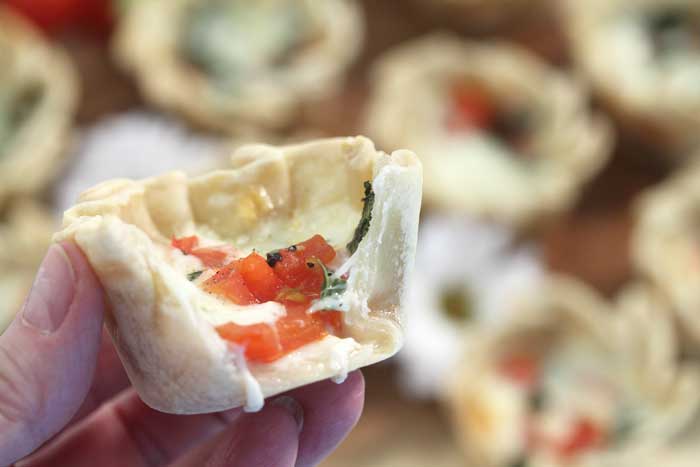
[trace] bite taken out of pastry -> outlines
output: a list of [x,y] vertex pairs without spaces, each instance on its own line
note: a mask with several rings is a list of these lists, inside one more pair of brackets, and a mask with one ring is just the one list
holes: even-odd
[[140,181],[120,180],[107,181],[82,194],[76,205],[65,213],[63,229],[54,241],[72,240],[83,250],[107,291],[108,301],[107,325],[133,385],[147,404],[161,411],[184,414],[212,412],[244,405],[249,411],[261,408],[265,397],[327,378],[342,380],[349,371],[386,359],[399,350],[403,340],[401,321],[402,296],[414,258],[421,198],[422,171],[416,155],[403,149],[388,155],[375,149],[373,142],[361,136],[320,140],[289,146],[248,145],[237,150],[232,158],[232,168],[190,178],[179,171]]

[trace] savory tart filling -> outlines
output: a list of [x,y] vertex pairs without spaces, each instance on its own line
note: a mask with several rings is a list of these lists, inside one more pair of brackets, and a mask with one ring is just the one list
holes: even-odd
[[446,125],[449,131],[457,137],[478,134],[484,135],[509,149],[506,154],[514,157],[523,156],[528,158],[529,142],[531,138],[532,113],[522,102],[518,105],[508,105],[484,87],[468,81],[459,80],[450,86],[449,95],[450,105],[447,106],[447,114]]
[[255,77],[267,68],[276,68],[292,60],[295,53],[315,35],[315,29],[311,13],[304,2],[284,2],[281,6],[271,2],[249,2],[237,0],[211,0],[191,5],[185,17],[180,47],[185,59],[209,76],[222,90],[234,91],[237,85]]
[[[202,268],[187,273],[187,277],[204,291],[237,305],[245,306],[261,304],[277,304],[274,316],[265,322],[247,325],[225,322],[215,327],[221,337],[242,347],[247,360],[257,362],[270,362],[278,359],[304,345],[321,339],[329,334],[339,336],[342,330],[342,295],[347,285],[347,274],[337,278],[329,267],[341,256],[321,235],[316,235],[305,241],[262,255],[254,251],[245,257],[234,249],[223,246],[199,247],[199,239],[195,236],[173,239],[172,247],[178,249],[182,254],[196,257],[202,263]],[[333,299],[338,310],[324,308]]]

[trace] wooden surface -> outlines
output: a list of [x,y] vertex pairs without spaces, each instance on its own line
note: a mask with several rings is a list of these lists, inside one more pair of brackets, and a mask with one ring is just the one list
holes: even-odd
[[[653,154],[621,136],[613,159],[603,173],[587,187],[577,207],[571,212],[551,221],[533,235],[540,244],[548,265],[552,270],[574,275],[593,285],[608,296],[612,295],[632,276],[627,245],[633,225],[632,207],[635,197],[640,191],[664,178],[669,171],[661,155]],[[442,467],[461,466],[463,462],[442,412],[437,405],[412,402],[401,397],[394,383],[394,368],[388,363],[365,370],[367,385],[366,410],[358,426],[339,450],[324,463],[324,467],[419,467],[427,466]],[[342,94],[307,108],[296,130],[310,128],[324,135],[344,135],[361,133],[364,106],[368,93],[368,70],[373,60],[386,49],[405,40],[442,27],[430,21],[433,17],[415,6],[419,0],[366,0],[367,36],[364,54],[353,68],[347,85]],[[64,38],[65,42],[79,66],[83,81],[84,95],[78,118],[79,125],[86,125],[112,113],[145,106],[133,83],[111,63],[105,45],[78,38]],[[551,19],[542,18],[504,33],[505,37],[517,40],[558,66],[565,66],[568,62],[564,41]],[[468,36],[457,23],[452,25],[452,29]]]

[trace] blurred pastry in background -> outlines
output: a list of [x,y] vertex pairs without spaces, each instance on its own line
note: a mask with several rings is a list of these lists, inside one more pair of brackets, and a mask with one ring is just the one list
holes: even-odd
[[586,89],[570,77],[556,70],[517,45],[497,42],[473,42],[438,33],[403,45],[387,53],[375,66],[373,78],[373,95],[369,106],[366,131],[386,149],[409,147],[421,156],[424,166],[426,204],[457,212],[461,212],[515,226],[523,226],[572,206],[583,184],[599,171],[609,157],[613,135],[607,120],[589,110]]
[[31,194],[43,189],[60,166],[63,151],[68,141],[78,95],[77,76],[69,59],[63,50],[45,40],[41,33],[9,8],[0,5],[0,202],[10,194]]
[[567,0],[562,2],[575,63],[590,80],[611,112],[616,115],[625,129],[644,141],[682,156],[700,141],[700,42],[700,2],[693,0],[593,0],[587,1]]
[[700,262],[700,165],[695,164],[680,172],[674,177],[660,185],[642,194],[637,206],[637,221],[632,240],[632,255],[636,268],[649,279],[666,295],[673,305],[680,322],[679,330],[696,352],[700,350]]
[[363,20],[359,5],[354,0],[264,0],[260,1],[226,0],[151,0],[129,3],[119,23],[115,39],[115,51],[118,61],[134,74],[146,98],[162,108],[182,113],[195,122],[209,128],[235,133],[248,126],[283,127],[290,125],[304,101],[324,97],[334,92],[342,84],[344,72],[359,53],[363,37]]
[[467,330],[480,326],[500,325],[507,320],[511,304],[539,282],[543,273],[539,250],[532,245],[516,243],[514,236],[508,229],[494,224],[480,223],[469,218],[450,216],[427,216],[421,225],[416,256],[416,267],[407,291],[404,328],[405,336],[404,348],[398,355],[400,387],[408,396],[423,399],[436,398],[442,390],[448,377],[461,357]]
[[48,209],[28,199],[23,199],[14,202],[8,206],[0,223],[0,334],[4,331],[19,310],[29,291],[38,267],[50,243],[52,234],[58,224],[51,216]]
[[[674,368],[674,342],[671,322],[649,308],[633,306],[617,310],[581,283],[562,277],[554,277],[518,305],[508,326],[481,335],[469,349],[450,386],[448,402],[458,435],[469,461],[481,467],[600,466],[641,465],[647,454],[664,447],[687,429],[696,418],[700,399],[700,372],[696,366]],[[657,378],[657,365],[663,365],[669,378]]]
[[59,214],[73,205],[83,191],[105,180],[116,178],[145,178],[173,170],[184,170],[194,174],[219,167],[224,168],[228,163],[228,155],[233,147],[233,143],[225,143],[222,139],[194,134],[177,122],[157,114],[143,111],[133,111],[107,118],[83,130],[74,149],[73,162],[57,185],[54,200]]

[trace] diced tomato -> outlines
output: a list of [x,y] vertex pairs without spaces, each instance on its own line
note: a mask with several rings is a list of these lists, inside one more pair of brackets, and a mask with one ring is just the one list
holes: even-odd
[[500,372],[507,378],[516,383],[525,387],[531,387],[535,385],[539,378],[540,369],[538,361],[533,357],[529,355],[517,354],[513,354],[500,361]]
[[242,326],[232,323],[227,323],[216,328],[216,330],[222,338],[241,346],[244,348],[244,354],[247,360],[257,362],[268,362],[276,360],[282,356],[282,349],[280,346],[275,326],[263,323],[246,326]]
[[197,248],[192,250],[191,254],[199,259],[208,268],[214,269],[223,267],[225,265],[228,258],[228,253],[220,248],[210,247],[205,248]]
[[567,439],[564,440],[558,448],[558,452],[562,457],[567,458],[574,457],[599,445],[603,442],[603,433],[600,428],[589,419],[582,418],[573,426]]
[[251,291],[247,287],[243,277],[236,267],[235,262],[221,269],[213,276],[205,281],[202,286],[205,291],[224,297],[236,304],[241,305],[246,305],[258,303],[258,301]]
[[[313,299],[320,297],[325,277],[323,263],[332,261],[337,253],[319,234],[309,240],[271,254],[266,259],[254,252],[246,257],[232,262],[222,268],[202,285],[204,290],[224,297],[240,305],[275,301],[284,305],[287,314],[272,324],[265,323],[246,326],[228,323],[216,328],[221,337],[244,347],[246,359],[256,362],[271,362],[305,345],[323,338],[330,333],[337,334],[342,330],[343,321],[342,312],[331,310],[308,312]],[[196,247],[197,243],[189,238],[173,240],[173,246],[197,256],[201,249]]]
[[449,129],[457,131],[461,130],[488,129],[494,124],[497,116],[497,109],[489,95],[482,89],[476,86],[461,84],[456,86],[452,90],[452,96],[454,104],[453,112],[449,116],[447,124]]
[[305,345],[318,340],[329,334],[328,324],[329,320],[338,325],[338,329],[343,320],[341,316],[330,316],[341,314],[335,311],[307,313],[307,305],[301,306],[286,306],[287,315],[277,320],[274,325],[264,324],[258,324],[247,326],[241,326],[231,323],[217,327],[217,331],[221,337],[242,346],[247,360],[255,362],[266,363],[276,360]]
[[109,33],[113,24],[113,9],[112,0],[4,0],[5,4],[9,5],[43,30],[49,33],[54,33],[74,27],[81,27],[104,36]]
[[236,261],[236,267],[241,274],[248,288],[259,301],[264,302],[275,300],[285,285],[279,277],[274,272],[263,257],[256,253],[252,253],[243,259]]
[[296,245],[296,253],[300,254],[305,259],[317,258],[325,264],[330,263],[335,258],[336,254],[334,248],[327,243],[323,236],[317,234],[309,239]]
[[208,268],[214,269],[223,267],[225,265],[228,258],[228,254],[223,248],[209,247],[198,248],[199,240],[197,236],[188,236],[190,237],[173,238],[170,245],[178,249],[185,255],[192,255],[196,257]]
[[298,289],[304,293],[315,298],[319,296],[324,280],[324,273],[319,261],[327,264],[335,258],[335,250],[318,234],[309,239],[289,248],[275,252],[278,256],[272,260],[274,273],[289,287]]
[[198,246],[199,240],[197,236],[190,236],[188,237],[177,238],[173,237],[171,242],[171,246],[180,250],[183,254],[187,255],[191,254],[194,249]]

